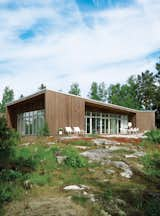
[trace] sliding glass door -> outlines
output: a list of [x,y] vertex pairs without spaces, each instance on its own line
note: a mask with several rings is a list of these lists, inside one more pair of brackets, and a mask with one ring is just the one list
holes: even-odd
[[27,112],[18,114],[17,119],[17,129],[21,135],[37,135],[39,134],[41,129],[43,128],[45,120],[45,114],[44,110],[37,110],[35,111]]
[[116,134],[121,133],[121,129],[127,128],[128,124],[128,116],[124,115],[110,114],[106,113],[94,112],[86,112],[85,121],[85,127],[86,133],[90,133],[107,134]]

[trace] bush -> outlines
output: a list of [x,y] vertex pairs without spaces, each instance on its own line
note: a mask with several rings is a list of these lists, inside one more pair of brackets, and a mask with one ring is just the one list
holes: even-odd
[[146,216],[159,216],[160,214],[160,199],[156,198],[152,198],[150,201],[149,199],[145,206],[145,212],[144,212]]
[[10,170],[6,169],[3,169],[0,173],[0,180],[6,182],[7,180],[7,182],[11,181],[15,181],[16,179],[20,179],[22,177],[22,173],[19,172],[14,170],[8,169]]
[[65,160],[65,164],[68,166],[76,168],[85,167],[87,164],[87,160],[81,156],[80,155],[78,151],[70,147],[69,147],[67,148],[63,151],[63,152],[66,157],[67,155],[67,158]]
[[42,175],[35,173],[31,175],[30,180],[32,184],[35,184],[41,186],[45,185],[49,183],[51,179],[51,176],[47,174],[43,175]]
[[145,168],[145,171],[147,175],[155,177],[160,177],[160,152],[158,151],[153,151],[155,152],[148,153],[142,158],[142,162]]
[[5,201],[6,202],[12,201],[13,197],[13,195],[12,186],[10,185],[0,184],[0,202],[2,205]]
[[15,146],[17,145],[19,138],[18,134],[14,131],[8,128],[7,129],[7,124],[5,119],[4,117],[0,117],[0,163],[2,167],[7,167],[10,161],[14,156],[15,152]]
[[35,158],[33,153],[27,148],[23,148],[18,150],[17,149],[16,156],[14,162],[15,165],[17,169],[22,171],[25,172],[29,172],[33,170],[35,170],[36,166],[37,166],[38,162]]
[[146,140],[152,143],[156,144],[160,144],[160,130],[152,130],[145,133],[146,138],[147,136]]

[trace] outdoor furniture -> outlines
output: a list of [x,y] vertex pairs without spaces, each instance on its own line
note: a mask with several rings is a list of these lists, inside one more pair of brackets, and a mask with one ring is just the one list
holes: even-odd
[[82,133],[81,132],[80,128],[78,127],[73,127],[73,133],[78,134]]
[[68,135],[69,134],[73,133],[73,131],[71,127],[65,127],[65,131]]

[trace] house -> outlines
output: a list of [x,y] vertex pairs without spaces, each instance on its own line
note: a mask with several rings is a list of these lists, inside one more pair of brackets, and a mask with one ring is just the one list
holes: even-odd
[[86,131],[86,133],[114,134],[118,134],[128,127],[128,122],[132,122],[132,127],[136,127],[140,129],[141,132],[155,128],[155,111],[141,111],[107,103],[97,101],[90,99],[82,98],[82,97],[64,93],[45,89],[29,96],[20,99],[7,104],[7,118],[8,126],[15,129],[19,131],[21,135],[37,135],[39,130],[43,127],[45,121],[48,125],[51,136],[57,134],[58,128],[63,128],[67,126],[71,126],[72,127],[77,126],[81,129]]

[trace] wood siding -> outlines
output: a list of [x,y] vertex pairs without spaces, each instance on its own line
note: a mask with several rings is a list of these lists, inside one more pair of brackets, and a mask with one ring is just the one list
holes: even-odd
[[142,133],[143,132],[146,130],[150,130],[155,129],[155,112],[137,112],[136,115],[136,127],[138,127]]
[[58,128],[63,128],[67,126],[74,127],[72,126],[77,126],[84,130],[84,126],[85,106],[85,102],[83,99],[73,96],[63,94],[55,92],[49,91],[47,91],[45,97],[45,106],[46,116],[46,120],[48,124],[51,135],[57,134]]

